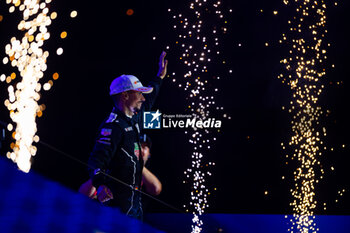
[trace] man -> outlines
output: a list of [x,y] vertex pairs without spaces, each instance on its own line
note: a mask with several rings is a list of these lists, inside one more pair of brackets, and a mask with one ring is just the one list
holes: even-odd
[[[142,171],[142,188],[144,188],[146,192],[154,196],[159,195],[162,190],[162,185],[158,178],[147,168],[144,166],[143,170]],[[145,166],[147,162],[150,157],[150,150],[152,143],[150,137],[145,134],[144,134],[140,137],[141,147],[141,153]],[[97,192],[96,188],[92,185],[92,181],[90,178],[89,180],[81,185],[79,189],[79,192],[86,196],[87,196],[92,199],[97,199]]]
[[[145,166],[144,166],[142,173],[142,187],[144,188],[146,192],[152,195],[159,195],[162,189],[162,185],[161,183],[155,175]],[[150,138],[146,134],[142,134],[140,139],[141,143],[141,152],[144,163],[146,165],[147,162],[150,157],[150,150],[152,143]]]
[[[135,190],[141,189],[142,176],[144,164],[140,149],[140,124],[142,127],[142,113],[151,109],[159,90],[162,80],[166,75],[168,61],[164,59],[167,53],[163,52],[160,57],[158,76],[151,81],[151,87],[144,87],[138,79],[132,75],[123,75],[113,80],[110,87],[110,95],[113,99],[114,105],[113,111],[104,123],[100,126],[100,132],[88,162],[93,169],[89,169],[89,173],[91,178],[93,187],[97,188],[97,197],[100,202],[104,203],[108,206],[116,206],[120,207],[121,211],[131,216],[141,220],[143,214],[141,202],[141,194]],[[107,178],[101,171],[105,172],[125,183],[123,184]],[[146,99],[142,94],[148,94]]]

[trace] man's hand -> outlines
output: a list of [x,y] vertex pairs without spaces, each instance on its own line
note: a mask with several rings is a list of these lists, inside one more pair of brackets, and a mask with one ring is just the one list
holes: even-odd
[[99,186],[97,193],[97,198],[101,203],[111,200],[109,199],[113,199],[113,195],[109,188],[104,185],[100,185],[102,186]]
[[161,78],[162,79],[166,76],[167,70],[168,60],[165,60],[166,52],[163,51],[160,57],[159,66],[159,70],[157,76]]
[[96,188],[92,185],[92,181],[90,178],[89,180],[85,182],[85,183],[80,186],[79,191],[79,192],[88,197],[94,199],[95,197]]

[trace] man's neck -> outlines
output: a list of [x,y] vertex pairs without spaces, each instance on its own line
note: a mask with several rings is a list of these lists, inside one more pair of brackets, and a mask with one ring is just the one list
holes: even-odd
[[129,110],[130,109],[125,106],[126,105],[119,104],[115,105],[116,108],[122,112],[128,117],[133,118],[131,117],[135,114],[133,112]]

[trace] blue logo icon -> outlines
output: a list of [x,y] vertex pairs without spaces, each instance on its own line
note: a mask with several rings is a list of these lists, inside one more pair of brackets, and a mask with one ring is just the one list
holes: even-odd
[[144,112],[144,117],[143,115],[144,123],[144,129],[160,129],[161,127],[161,114],[158,109],[155,113],[154,111],[148,112]]

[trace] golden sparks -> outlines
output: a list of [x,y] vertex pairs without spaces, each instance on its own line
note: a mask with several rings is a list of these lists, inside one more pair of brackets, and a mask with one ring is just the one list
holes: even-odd
[[[3,60],[4,65],[10,63],[12,67],[17,67],[19,76],[14,72],[9,76],[1,75],[1,81],[5,81],[9,84],[8,88],[9,98],[5,101],[5,105],[10,112],[10,116],[12,120],[16,125],[15,131],[11,134],[15,140],[11,147],[13,151],[7,153],[7,157],[16,162],[20,170],[25,172],[29,172],[31,165],[31,157],[35,155],[37,150],[32,144],[37,132],[35,118],[43,115],[37,103],[40,98],[39,90],[41,86],[39,82],[47,68],[46,61],[49,55],[48,51],[43,51],[44,42],[49,39],[50,35],[47,28],[51,23],[51,19],[47,16],[49,11],[45,2],[27,1],[14,0],[6,2],[13,5],[9,7],[9,12],[14,12],[17,6],[23,13],[23,20],[20,21],[17,27],[19,31],[23,32],[24,36],[19,40],[15,37],[11,38],[10,43],[5,46],[5,51],[7,55]],[[10,84],[20,76],[23,80],[18,80],[15,86]],[[13,131],[14,129],[11,123],[7,129]]]
[[50,16],[52,20],[53,20],[57,18],[57,13],[56,12],[52,12]]
[[325,13],[326,6],[323,0],[319,1],[312,1],[306,0],[291,2],[285,0],[284,3],[295,8],[296,14],[292,20],[288,21],[289,27],[289,33],[282,35],[282,41],[289,46],[289,55],[281,61],[285,68],[285,72],[278,77],[292,89],[292,99],[288,111],[292,115],[291,128],[293,134],[288,145],[292,152],[292,156],[286,156],[290,163],[297,166],[294,171],[294,186],[291,190],[293,201],[289,204],[293,207],[294,215],[293,225],[290,230],[292,232],[300,232],[304,233],[317,231],[316,224],[314,221],[314,211],[317,205],[315,197],[315,186],[323,176],[318,176],[321,171],[319,159],[322,153],[320,150],[322,143],[321,137],[326,135],[326,130],[320,126],[319,119],[323,113],[322,109],[318,105],[320,95],[324,86],[320,84],[325,75],[326,44],[324,43],[326,19]]
[[58,73],[54,73],[53,75],[53,79],[56,80],[59,78],[59,74]]
[[61,39],[65,39],[67,37],[67,33],[68,32],[64,31],[60,34]]
[[78,13],[77,11],[72,11],[70,15],[71,18],[73,18],[77,17]]

